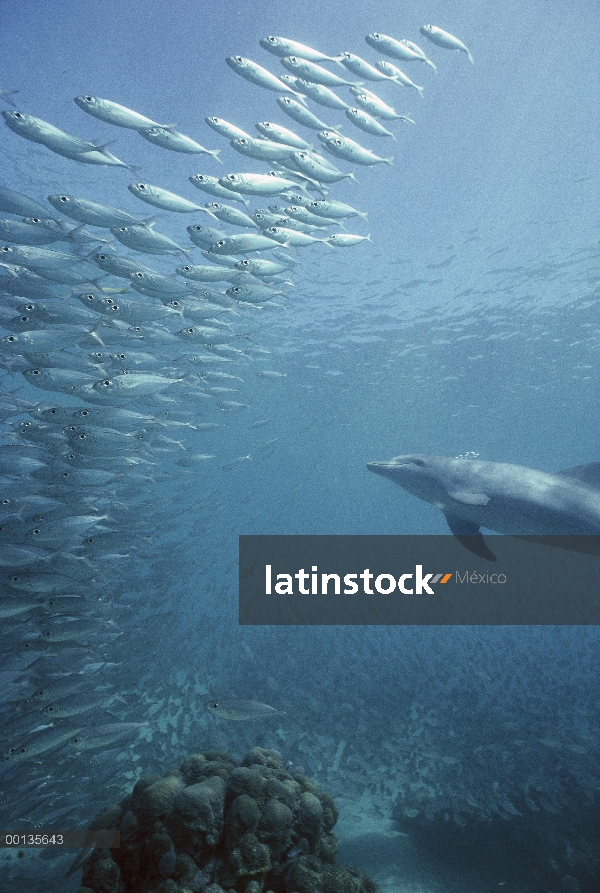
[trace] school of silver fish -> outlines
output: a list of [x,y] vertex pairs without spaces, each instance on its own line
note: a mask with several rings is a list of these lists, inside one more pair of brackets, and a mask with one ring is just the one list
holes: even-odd
[[[284,121],[258,121],[256,136],[216,116],[205,121],[245,161],[266,163],[266,171],[189,172],[197,200],[140,179],[138,171],[107,150],[14,107],[13,90],[0,90],[4,122],[13,134],[65,158],[65,183],[78,162],[135,172],[129,191],[140,203],[138,215],[70,191],[32,197],[0,185],[0,364],[21,383],[0,398],[0,611],[3,651],[0,746],[0,790],[3,814],[18,816],[22,827],[66,823],[81,806],[63,777],[74,774],[73,759],[109,753],[108,763],[86,764],[90,792],[113,776],[119,750],[151,732],[151,718],[111,683],[113,645],[123,633],[114,604],[122,569],[136,565],[140,600],[148,583],[139,568],[152,559],[156,521],[150,492],[157,479],[180,487],[200,468],[215,462],[228,471],[254,458],[250,455],[220,458],[207,451],[204,437],[250,406],[243,394],[244,371],[264,355],[249,337],[259,317],[288,299],[299,250],[317,245],[329,249],[355,247],[371,236],[344,230],[347,222],[360,223],[367,214],[330,196],[335,183],[355,177],[355,168],[393,164],[393,158],[361,143],[398,141],[393,122],[415,123],[365,86],[392,84],[401,97],[425,92],[396,63],[435,71],[435,64],[418,45],[374,32],[365,42],[392,60],[371,63],[348,51],[329,56],[287,38],[267,36],[259,44],[282,69],[278,74],[237,54],[226,59],[233,72],[271,94]],[[221,165],[220,151],[111,100],[83,94],[74,98],[79,109],[107,124],[133,130],[158,149],[202,157],[208,165]],[[231,700],[208,708],[225,719],[245,719],[280,712],[260,702]],[[192,220],[177,240],[163,234],[148,216],[156,210]],[[420,32],[437,47],[472,55],[460,39],[428,24]],[[268,384],[286,376],[273,368],[248,373]],[[330,121],[334,112],[352,123],[356,139],[340,133],[341,124]],[[6,133],[6,147],[25,156],[29,147]],[[156,269],[152,261],[172,259],[172,270]]]

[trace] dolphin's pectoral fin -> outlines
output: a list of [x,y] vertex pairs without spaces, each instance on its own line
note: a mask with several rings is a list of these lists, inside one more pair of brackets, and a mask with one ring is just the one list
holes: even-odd
[[448,490],[447,495],[455,501],[465,505],[482,506],[489,504],[490,499],[484,492],[478,492],[459,490]]
[[493,552],[487,546],[482,535],[478,524],[464,519],[454,515],[445,514],[448,525],[451,531],[463,546],[474,554],[489,561],[496,561],[497,559]]

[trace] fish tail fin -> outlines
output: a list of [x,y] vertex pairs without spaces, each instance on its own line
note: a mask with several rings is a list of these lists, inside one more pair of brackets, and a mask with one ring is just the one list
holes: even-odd
[[335,246],[330,242],[328,238],[319,240],[322,244],[324,244],[329,248],[333,250],[335,250]]
[[467,55],[469,60],[471,64],[475,64],[474,59],[470,51],[467,48]]
[[424,87],[415,85],[415,90],[416,88],[420,95],[424,100]]
[[415,121],[409,117],[404,115],[403,115],[399,117],[404,123],[408,123],[415,124]]
[[384,158],[383,161],[390,166],[395,166],[394,163],[394,157],[393,155],[386,158]]
[[331,57],[328,57],[328,60],[336,63],[346,70],[346,69],[342,61],[344,57],[341,53],[340,55]]
[[19,92],[16,88],[11,90],[5,90],[1,92],[0,97],[2,99],[8,104],[16,108],[16,106],[12,99],[8,98],[11,96]]
[[219,157],[221,150],[219,149],[215,150],[208,150],[208,154],[212,156],[217,161],[222,164],[223,164],[223,160]]
[[369,233],[365,238],[365,240],[372,242],[371,235],[371,233]]
[[437,73],[437,67],[433,61],[429,59],[427,59],[426,62],[434,71],[435,72]]

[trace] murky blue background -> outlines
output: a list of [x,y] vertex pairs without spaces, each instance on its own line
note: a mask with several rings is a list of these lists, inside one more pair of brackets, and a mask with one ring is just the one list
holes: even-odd
[[[36,769],[73,799],[78,811],[68,820],[74,827],[122,796],[142,773],[167,770],[186,754],[215,746],[241,754],[253,744],[277,748],[338,799],[344,859],[371,871],[386,890],[451,882],[423,862],[413,865],[391,850],[390,806],[408,778],[414,780],[433,751],[464,767],[426,776],[446,794],[455,784],[478,800],[495,783],[514,791],[557,753],[540,739],[561,741],[561,770],[580,757],[580,787],[598,792],[598,636],[595,629],[239,629],[237,625],[237,537],[241,533],[446,533],[444,518],[438,511],[367,472],[366,461],[412,452],[455,455],[473,451],[485,460],[517,463],[552,471],[598,459],[598,9],[593,3],[194,2],[0,3],[0,87],[17,89],[16,106],[70,132],[101,143],[138,170],[140,177],[203,204],[204,197],[186,181],[191,174],[264,169],[237,155],[203,121],[215,114],[253,133],[256,120],[296,127],[278,109],[273,95],[237,77],[224,57],[241,53],[277,72],[277,59],[257,44],[267,34],[284,35],[330,53],[352,50],[373,63],[377,57],[363,37],[372,30],[417,41],[438,64],[438,74],[423,65],[401,66],[426,92],[385,85],[380,94],[416,125],[398,125],[394,167],[358,168],[355,182],[339,183],[333,196],[368,212],[368,222],[348,223],[373,242],[335,253],[320,245],[300,250],[294,285],[282,308],[266,309],[243,320],[249,355],[235,369],[247,410],[225,415],[201,411],[226,426],[184,446],[217,456],[214,462],[180,468],[172,455],[153,455],[152,479],[124,484],[117,499],[130,505],[120,516],[125,542],[129,534],[147,537],[145,549],[121,564],[99,556],[95,571],[121,635],[100,654],[117,665],[106,670],[106,683],[124,699],[118,719],[159,725],[150,734],[111,750],[103,761],[61,752],[44,756]],[[0,183],[42,201],[50,193],[74,193],[148,216],[125,187],[135,178],[127,171],[78,165],[0,127]],[[209,148],[222,148],[223,167],[211,159],[164,152],[130,132],[83,115],[71,99],[82,92],[108,98],[179,129]],[[263,724],[227,724],[204,709],[208,696],[255,698],[288,712]],[[27,876],[28,890],[68,889],[60,878],[67,860],[7,862],[0,889],[9,893]],[[529,742],[517,763],[491,750],[488,761],[472,762],[476,747],[490,747],[502,723],[514,722],[518,739]],[[476,60],[426,44],[418,27],[430,21],[462,37]],[[181,243],[191,219],[156,213],[157,228]],[[354,134],[340,112],[312,108],[376,151],[375,139]],[[4,799],[14,809],[23,779],[10,774],[3,780]],[[138,255],[138,260],[170,273],[182,261]],[[18,371],[4,372],[5,391],[24,385]],[[26,388],[18,393],[51,406],[52,395]],[[9,814],[2,821],[27,822],[30,813]]]

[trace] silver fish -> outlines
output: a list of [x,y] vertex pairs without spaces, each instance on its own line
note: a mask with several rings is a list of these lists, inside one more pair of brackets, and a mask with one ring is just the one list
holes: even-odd
[[277,247],[277,242],[260,233],[241,233],[219,240],[210,247],[209,251],[214,254],[241,254],[249,252],[266,250]]
[[374,81],[380,81],[389,80],[388,76],[376,67],[374,67],[358,56],[349,52],[343,52],[341,61],[343,65],[354,74],[367,80]]
[[218,198],[224,198],[230,200],[237,201],[247,206],[247,200],[240,196],[232,195],[231,191],[220,185],[219,178],[201,174],[197,174],[189,177],[189,180],[194,186]]
[[465,52],[470,62],[474,65],[474,59],[469,49],[464,43],[454,36],[438,27],[428,24],[420,27],[420,32],[436,45],[447,49]]
[[386,35],[375,32],[368,35],[365,39],[368,45],[377,50],[391,57],[405,61],[420,61],[425,62],[436,71],[434,63],[426,57],[423,52],[417,52],[403,41],[399,41]]
[[349,86],[357,83],[343,78],[310,61],[291,55],[280,59],[281,64],[291,73],[297,77],[302,78],[312,83],[330,87]]
[[281,57],[293,55],[315,62],[320,62],[327,61],[339,63],[341,56],[329,56],[300,43],[286,38],[274,36],[268,36],[259,41],[261,47],[275,55]]
[[129,191],[138,198],[151,205],[166,210],[179,213],[186,213],[199,211],[206,212],[206,209],[182,197],[163,188],[144,183],[135,183],[128,186]]
[[0,187],[0,211],[17,215],[21,217],[36,216],[44,217],[47,213],[47,209],[37,202],[27,196],[4,187]]
[[329,127],[298,101],[287,96],[277,98],[277,102],[280,108],[297,122],[313,130],[330,129],[336,129],[333,127]]
[[139,130],[140,135],[153,144],[172,151],[188,154],[205,154],[211,156],[221,163],[223,163],[218,156],[221,150],[211,150],[207,149],[186,135],[178,132],[172,128],[160,127],[153,127],[146,130]]
[[183,248],[168,237],[152,229],[153,224],[135,224],[128,226],[111,229],[112,234],[123,244],[130,248],[143,253],[160,254],[171,254],[180,252],[187,254],[187,249]]
[[109,228],[138,223],[138,219],[132,215],[120,209],[100,203],[63,194],[48,195],[48,200],[56,210],[75,220],[85,224]]
[[231,140],[243,137],[249,137],[250,135],[240,128],[218,117],[213,116],[205,118],[205,121],[212,129],[229,140]]
[[310,98],[314,101],[323,106],[339,110],[344,110],[349,107],[340,97],[327,87],[322,85],[313,83],[306,79],[300,78],[296,78],[296,85],[299,91]]
[[276,92],[297,95],[297,92],[287,85],[279,78],[266,69],[249,59],[237,55],[226,58],[227,63],[235,72],[256,85]]
[[376,62],[376,68],[391,79],[404,86],[413,88],[418,91],[423,99],[424,88],[415,84],[415,83],[396,66],[389,62],[385,61]]
[[300,149],[310,149],[313,147],[294,132],[280,125],[270,122],[259,122],[254,126],[258,129],[262,136],[273,141]]
[[393,166],[393,156],[384,159],[347,137],[342,136],[330,131],[323,131],[318,134],[326,149],[336,156],[350,162],[367,166],[383,163]]
[[216,699],[206,703],[206,708],[216,716],[225,719],[237,721],[244,721],[262,719],[279,715],[285,715],[285,711],[280,711],[266,704],[252,700],[236,699]]
[[138,130],[164,126],[126,107],[112,101],[88,95],[82,95],[74,98],[75,103],[84,111],[103,121],[118,126]]

